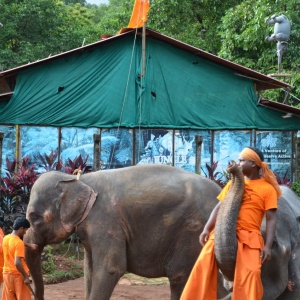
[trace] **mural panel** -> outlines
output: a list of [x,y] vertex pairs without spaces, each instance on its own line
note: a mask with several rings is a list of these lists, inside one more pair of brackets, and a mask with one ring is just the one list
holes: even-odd
[[112,169],[125,167],[133,164],[132,160],[133,144],[133,135],[132,130],[128,129],[106,129],[101,131],[101,150],[100,154],[101,168],[104,169]]
[[144,129],[136,131],[136,164],[157,164],[172,165],[173,140],[172,135],[174,130],[154,129]]
[[265,161],[268,162],[269,166],[276,175],[280,176],[281,179],[292,179],[291,171],[292,153],[292,132],[287,132],[273,131],[265,132],[257,132],[256,144],[258,148],[262,150],[264,157]]
[[251,145],[251,131],[216,131],[214,135],[213,161],[218,163],[217,171],[221,172],[223,174],[226,170],[229,161],[234,160],[237,162],[239,157],[239,153],[246,147]]
[[207,177],[206,164],[210,165],[211,155],[210,156],[211,150],[211,135],[210,131],[185,130],[175,130],[175,166],[191,172],[195,172],[196,166],[196,136],[202,136],[201,155],[201,174]]
[[88,156],[87,165],[93,167],[94,145],[93,134],[98,133],[98,129],[94,128],[85,129],[77,128],[62,128],[61,131],[62,138],[61,139],[61,154],[60,156],[64,164],[66,163],[68,158],[72,160],[81,155],[84,161]]
[[16,134],[15,127],[13,126],[0,126],[0,130],[4,133],[3,141],[2,156],[2,165],[1,172],[3,177],[5,174],[6,162],[6,158],[7,158],[11,161],[15,158],[16,146]]

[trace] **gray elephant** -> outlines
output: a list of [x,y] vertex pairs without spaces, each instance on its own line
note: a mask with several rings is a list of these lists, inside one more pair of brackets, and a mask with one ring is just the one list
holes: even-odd
[[290,37],[291,30],[291,26],[290,22],[286,16],[282,15],[278,16],[274,15],[270,18],[267,18],[266,21],[269,25],[274,25],[274,32],[271,36],[267,37],[266,38],[267,41],[277,41],[277,45],[278,67],[278,72],[280,73],[281,66],[283,54],[286,52],[288,45],[288,41]]
[[283,41],[287,42],[288,41],[290,37],[291,27],[290,21],[288,19],[285,15],[282,15],[278,16],[274,15],[270,17],[272,18],[267,18],[266,21],[269,25],[274,25],[274,32],[271,36],[266,38],[269,41]]
[[[75,176],[57,172],[51,172],[41,175],[32,188],[26,215],[32,226],[25,236],[25,242],[36,243],[39,247],[39,252],[35,253],[26,248],[26,260],[30,269],[36,294],[39,300],[44,299],[44,290],[41,269],[41,253],[45,245],[60,243],[73,233],[77,233],[85,249],[85,265],[84,269],[87,300],[108,300],[121,276],[127,271],[148,278],[169,277],[172,300],[179,299],[190,272],[201,249],[198,239],[211,211],[216,204],[216,197],[220,191],[220,187],[210,180],[189,172],[172,167],[157,165],[144,165],[115,170],[101,171],[82,175],[78,181]],[[220,297],[228,294],[224,290],[220,290]]]
[[[264,293],[263,300],[296,300],[300,299],[300,228],[299,224],[300,216],[300,199],[289,188],[282,186],[281,188],[283,193],[278,202],[277,221],[275,238],[272,249],[272,257],[271,261],[263,265],[261,275],[264,288]],[[232,286],[227,280],[233,280],[235,264],[235,257],[237,249],[236,232],[236,222],[242,195],[244,190],[243,177],[241,170],[235,168],[232,173],[233,177],[232,187],[226,197],[225,205],[221,206],[218,215],[215,228],[215,253],[219,268],[224,275],[226,286]],[[262,232],[265,237],[266,230],[264,221],[262,227]],[[230,294],[225,299],[231,299]]]

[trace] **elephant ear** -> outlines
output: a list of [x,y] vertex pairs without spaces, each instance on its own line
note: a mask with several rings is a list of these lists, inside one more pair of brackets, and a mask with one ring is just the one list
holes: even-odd
[[86,218],[94,203],[96,199],[97,195],[92,188],[80,181],[81,180],[74,179],[70,180],[60,181],[55,185],[61,190],[60,195],[60,199],[61,203],[60,212],[61,221],[64,228],[69,233]]

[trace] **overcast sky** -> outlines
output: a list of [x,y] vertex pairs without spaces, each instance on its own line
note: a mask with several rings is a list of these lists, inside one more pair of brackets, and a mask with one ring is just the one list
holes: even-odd
[[104,3],[108,4],[109,1],[107,0],[86,0],[86,2],[90,4],[94,4],[98,5],[102,3]]

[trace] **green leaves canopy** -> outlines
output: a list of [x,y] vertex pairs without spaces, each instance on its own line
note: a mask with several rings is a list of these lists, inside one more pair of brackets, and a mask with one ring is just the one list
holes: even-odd
[[[292,82],[296,87],[293,92],[300,95],[298,68],[299,64],[300,28],[298,20],[298,13],[300,5],[298,0],[275,1],[261,0],[232,0],[228,1],[218,0],[187,0],[183,1],[175,0],[150,0],[150,8],[147,26],[174,38],[266,74],[277,72],[277,66],[276,43],[265,42],[265,37],[273,32],[273,26],[269,26],[264,19],[274,14],[285,14],[292,23],[292,31],[288,49],[283,58],[282,68],[283,72],[292,74]],[[116,34],[121,28],[126,27],[129,21],[134,4],[134,0],[110,0],[109,4],[93,5],[81,0],[0,0],[1,5],[0,14],[0,22],[5,25],[0,31],[0,68],[6,69],[78,47],[85,44],[97,41],[102,34]]]

